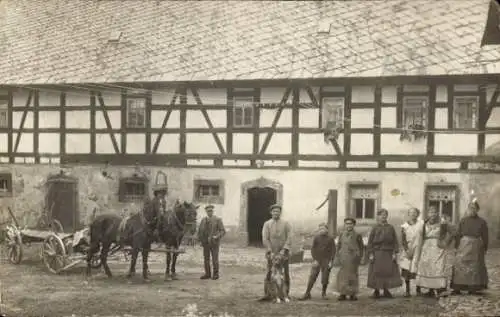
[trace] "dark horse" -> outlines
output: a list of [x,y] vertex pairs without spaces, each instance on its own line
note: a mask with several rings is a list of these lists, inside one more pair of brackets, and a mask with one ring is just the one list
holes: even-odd
[[94,254],[101,249],[100,256],[101,263],[108,277],[112,277],[110,269],[107,263],[107,257],[113,244],[113,253],[126,246],[132,246],[130,268],[127,277],[132,277],[135,273],[137,258],[140,250],[142,254],[143,266],[143,276],[144,280],[148,280],[148,256],[152,243],[155,239],[155,232],[158,227],[158,220],[162,212],[162,206],[163,198],[161,193],[153,199],[145,202],[142,211],[123,219],[119,216],[114,214],[105,214],[97,216],[90,225],[90,248],[87,257],[87,275],[91,275],[91,262]]
[[[196,224],[197,212],[198,206],[185,201],[181,204],[178,200],[174,205],[173,209],[166,212],[159,217],[159,234],[161,242],[165,243],[166,249],[166,262],[165,281],[170,278],[174,280],[177,279],[176,274],[176,263],[178,256],[178,251],[183,238],[186,232],[192,229],[189,225]],[[169,250],[173,250],[170,253]]]

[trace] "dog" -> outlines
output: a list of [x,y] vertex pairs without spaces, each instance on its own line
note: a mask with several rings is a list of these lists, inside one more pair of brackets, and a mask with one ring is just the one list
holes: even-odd
[[284,280],[283,275],[283,264],[286,259],[283,255],[279,254],[273,254],[275,255],[270,255],[272,264],[270,281],[269,279],[268,284],[268,293],[271,298],[275,303],[279,303],[283,302],[288,303],[290,301]]

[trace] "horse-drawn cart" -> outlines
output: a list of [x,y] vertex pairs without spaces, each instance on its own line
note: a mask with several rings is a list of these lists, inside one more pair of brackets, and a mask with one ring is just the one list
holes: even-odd
[[[75,233],[64,233],[60,224],[50,226],[50,230],[21,229],[13,213],[8,209],[14,223],[7,226],[6,242],[9,261],[14,264],[18,264],[22,261],[23,255],[23,246],[33,243],[42,243],[41,250],[41,256],[46,267],[52,273],[57,274],[69,269],[86,260],[88,245],[87,229],[80,230]],[[98,255],[94,255],[91,266],[96,267],[100,267],[100,260]]]

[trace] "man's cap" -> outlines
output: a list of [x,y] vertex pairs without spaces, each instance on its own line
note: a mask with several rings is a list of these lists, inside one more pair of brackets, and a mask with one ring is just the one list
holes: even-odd
[[321,223],[317,226],[320,227],[324,227],[328,229],[328,225],[327,224],[323,222],[324,223]]
[[207,205],[205,208],[206,211],[214,210],[214,206],[210,204],[211,205]]
[[280,211],[282,210],[282,206],[279,204],[274,204],[270,206],[269,209],[271,211],[274,209],[279,209]]

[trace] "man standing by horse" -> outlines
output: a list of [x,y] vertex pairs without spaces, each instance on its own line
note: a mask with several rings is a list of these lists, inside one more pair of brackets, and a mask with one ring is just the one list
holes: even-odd
[[[205,273],[200,279],[211,279],[215,280],[219,279],[219,256],[220,240],[225,234],[225,229],[221,218],[213,215],[214,211],[214,205],[209,205],[205,207],[207,216],[201,220],[198,232],[198,238],[203,247],[204,265]],[[211,273],[210,260],[210,256],[212,257],[213,271],[213,276]]]
[[284,257],[283,267],[284,271],[284,284],[286,288],[285,292],[286,296],[285,302],[288,299],[290,287],[289,260],[291,245],[292,229],[290,224],[286,221],[281,219],[282,207],[277,204],[270,206],[270,210],[272,218],[264,223],[262,233],[263,244],[266,248],[267,272],[265,282],[265,295],[260,301],[267,301],[272,299],[269,293],[269,286],[272,273],[272,261],[273,255],[278,254],[278,253]]

